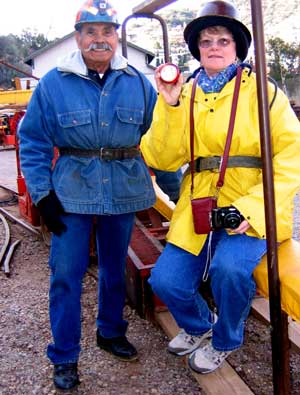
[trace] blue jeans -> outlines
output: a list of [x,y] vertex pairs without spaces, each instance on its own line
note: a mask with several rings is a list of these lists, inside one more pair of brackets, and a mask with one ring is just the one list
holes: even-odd
[[[90,237],[92,230],[94,215],[66,214],[61,217],[68,230],[60,236],[52,235],[49,263],[51,270],[49,300],[50,298],[50,320],[53,339],[53,344],[48,345],[47,354],[52,363],[57,364],[75,362],[79,359],[81,330],[81,304],[82,282],[89,263]],[[109,338],[125,335],[128,323],[123,318],[123,310],[126,296],[125,269],[126,258],[134,221],[134,213],[120,215],[102,216],[96,216],[96,236],[99,271],[98,306],[97,326],[102,336]]]
[[213,332],[212,343],[215,349],[222,351],[234,350],[240,347],[243,342],[245,320],[248,316],[252,300],[256,290],[256,285],[252,273],[262,257],[266,252],[266,241],[244,235],[229,236],[224,229],[213,233],[212,242],[212,259],[209,274],[212,293],[218,312],[218,321],[212,326],[212,313],[199,291],[206,263],[208,240],[198,256],[192,254],[169,243],[165,248],[152,270],[149,282],[154,292],[168,307],[178,325],[191,335],[201,335],[212,328]]

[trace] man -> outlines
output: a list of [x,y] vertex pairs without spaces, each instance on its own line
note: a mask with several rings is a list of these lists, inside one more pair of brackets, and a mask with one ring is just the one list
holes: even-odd
[[[47,354],[54,366],[54,383],[57,388],[68,389],[75,387],[79,382],[77,366],[80,351],[81,319],[80,301],[83,278],[89,262],[89,241],[94,218],[96,218],[96,234],[99,264],[99,309],[97,319],[97,345],[123,360],[131,361],[137,358],[137,351],[125,336],[128,323],[122,318],[125,298],[125,262],[136,211],[148,208],[155,202],[155,195],[148,169],[141,157],[138,147],[141,137],[149,127],[156,98],[156,92],[148,80],[128,64],[126,59],[116,53],[118,42],[118,24],[116,11],[105,0],[86,1],[78,13],[75,25],[78,50],[61,60],[58,67],[47,73],[40,81],[33,95],[19,132],[21,163],[27,186],[34,203],[39,207],[41,215],[52,236],[49,264],[51,269],[50,290],[50,315],[53,343],[48,346]],[[52,169],[53,147],[58,147],[60,156]],[[172,186],[172,176],[167,182]],[[178,180],[176,173],[173,179]]]

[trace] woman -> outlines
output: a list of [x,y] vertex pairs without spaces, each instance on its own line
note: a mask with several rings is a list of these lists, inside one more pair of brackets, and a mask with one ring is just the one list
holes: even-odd
[[[232,351],[238,349],[243,344],[244,326],[256,288],[252,273],[266,251],[264,207],[262,171],[257,164],[247,168],[247,159],[261,157],[258,112],[255,75],[249,65],[242,64],[243,69],[233,134],[224,184],[218,195],[218,207],[234,207],[242,222],[234,229],[226,229],[226,224],[217,231],[212,232],[208,238],[206,234],[195,234],[190,199],[191,187],[191,174],[187,171],[182,184],[180,197],[173,215],[167,239],[168,243],[153,269],[149,280],[154,292],[165,302],[181,329],[180,333],[168,344],[168,351],[178,355],[189,354],[189,366],[199,373],[208,373],[217,369]],[[205,5],[197,18],[187,25],[184,32],[184,37],[193,56],[201,62],[201,66],[193,75],[200,73],[194,101],[194,122],[195,126],[194,149],[195,160],[200,157],[205,158],[223,155],[227,133],[238,64],[246,58],[251,41],[251,33],[238,19],[237,12],[233,5],[223,1],[212,1]],[[160,94],[155,108],[152,126],[142,140],[142,149],[145,160],[154,168],[173,171],[190,162],[190,104],[193,79],[184,84],[182,75],[175,84],[164,83],[160,78],[160,68],[155,75],[158,89]],[[268,88],[270,102],[274,99],[270,112],[278,241],[282,241],[291,237],[293,198],[300,184],[300,124],[290,106],[287,98],[280,89],[277,93],[271,83]],[[204,170],[195,173],[193,198],[206,197],[216,194],[216,183],[219,177],[218,164],[213,164]],[[206,266],[210,262],[209,274],[212,293],[217,310],[217,315],[212,312],[198,291]],[[240,163],[232,165],[231,156],[240,156]]]

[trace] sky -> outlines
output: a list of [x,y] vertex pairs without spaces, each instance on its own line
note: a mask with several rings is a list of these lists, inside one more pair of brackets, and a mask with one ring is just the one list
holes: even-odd
[[[20,35],[22,31],[29,29],[45,35],[49,40],[62,37],[67,34],[72,33],[76,14],[84,2],[84,0],[1,0],[0,11],[1,18],[0,27],[0,35],[6,35],[11,34]],[[110,0],[118,12],[120,23],[127,16],[132,14],[132,8],[143,3],[145,0]],[[175,8],[177,9],[182,7],[194,9],[198,9],[200,1],[194,0],[179,0],[168,6],[168,9]]]

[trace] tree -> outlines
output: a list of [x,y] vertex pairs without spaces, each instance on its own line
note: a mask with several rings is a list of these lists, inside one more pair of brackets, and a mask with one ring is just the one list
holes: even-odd
[[[19,67],[22,60],[22,54],[20,50],[20,43],[17,36],[11,34],[7,36],[0,36],[0,59],[4,61],[17,67]],[[12,79],[17,76],[20,76],[17,72],[3,65],[0,65],[0,82],[1,88],[6,89],[10,88],[12,85]]]
[[300,43],[292,43],[290,44],[285,42],[281,39],[277,37],[278,38],[271,38],[268,42],[268,48],[267,52],[270,60],[268,64],[270,71],[270,75],[277,81],[281,82],[283,88],[285,91],[285,82],[287,78],[290,78],[300,73]]
[[[46,37],[42,34],[39,34],[35,31],[27,30],[23,30],[21,36],[18,36],[10,34],[6,36],[0,36],[0,59],[20,69],[30,73],[30,67],[24,63],[24,59],[33,52],[44,47],[50,43]],[[13,81],[15,77],[23,77],[24,75],[4,65],[0,65],[0,87],[3,89],[8,89],[13,87]]]
[[26,57],[32,53],[44,47],[49,44],[49,40],[42,34],[38,33],[36,30],[30,31],[32,30],[23,30],[21,35],[21,39],[24,52],[24,56]]

